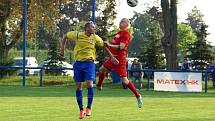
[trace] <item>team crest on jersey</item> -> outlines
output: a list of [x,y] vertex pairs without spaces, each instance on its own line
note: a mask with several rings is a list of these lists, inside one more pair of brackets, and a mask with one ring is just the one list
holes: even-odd
[[93,38],[89,38],[89,42],[93,44],[94,43],[94,39]]

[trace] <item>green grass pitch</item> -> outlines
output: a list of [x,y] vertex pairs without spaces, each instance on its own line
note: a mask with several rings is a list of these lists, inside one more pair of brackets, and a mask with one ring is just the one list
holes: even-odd
[[[133,94],[130,90],[120,89],[112,89],[107,87],[100,91],[95,90],[95,95],[92,110],[92,116],[89,118],[85,118],[82,120],[97,121],[215,121],[215,114],[214,116],[215,109],[215,92],[201,93],[184,93],[164,92],[160,92],[141,90],[140,92],[142,96],[143,100],[143,106],[140,110],[137,106],[136,99]],[[79,116],[79,112],[75,96],[75,90],[74,86],[67,86],[61,87],[57,86],[35,87],[30,86],[25,87],[17,86],[0,86],[0,121],[77,121]],[[83,88],[84,92],[84,103],[86,107],[86,103],[87,90]]]

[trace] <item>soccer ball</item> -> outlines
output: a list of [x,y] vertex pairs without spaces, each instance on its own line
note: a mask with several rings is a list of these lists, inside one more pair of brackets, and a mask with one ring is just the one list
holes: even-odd
[[135,7],[138,3],[138,0],[127,0],[127,4],[131,7]]

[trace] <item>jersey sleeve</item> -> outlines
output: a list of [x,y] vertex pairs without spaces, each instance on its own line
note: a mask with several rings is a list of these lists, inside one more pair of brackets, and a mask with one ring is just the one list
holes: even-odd
[[104,43],[102,39],[100,39],[102,38],[97,35],[95,35],[96,46],[103,47],[104,45]]
[[72,39],[72,40],[77,41],[78,32],[76,31],[69,31],[71,32],[67,32],[67,35],[66,33],[67,38]]

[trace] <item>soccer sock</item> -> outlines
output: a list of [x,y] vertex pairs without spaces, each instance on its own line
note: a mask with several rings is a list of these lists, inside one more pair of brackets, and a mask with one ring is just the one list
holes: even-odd
[[94,92],[93,87],[89,87],[91,88],[88,88],[88,103],[87,108],[91,109],[92,104],[94,95]]
[[140,96],[133,84],[129,81],[128,85],[127,86],[135,95],[137,98]]
[[97,84],[97,86],[101,87],[103,83],[105,77],[105,73],[103,72],[99,72],[99,80]]
[[83,110],[83,101],[82,90],[77,89],[76,92],[76,99],[80,110]]

